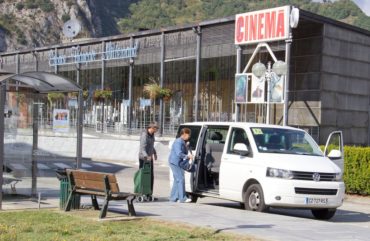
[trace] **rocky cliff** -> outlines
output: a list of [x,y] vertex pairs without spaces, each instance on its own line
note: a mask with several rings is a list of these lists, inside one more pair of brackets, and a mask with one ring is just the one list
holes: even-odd
[[111,35],[119,33],[116,19],[125,17],[128,11],[128,6],[135,1],[131,0],[0,0],[0,52],[56,44],[66,41],[62,31],[63,24],[70,19],[76,19],[81,23],[82,29],[76,38],[91,38]]

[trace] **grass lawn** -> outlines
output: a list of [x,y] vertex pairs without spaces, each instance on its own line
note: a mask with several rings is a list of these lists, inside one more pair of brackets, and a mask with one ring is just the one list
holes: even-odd
[[230,234],[220,233],[214,230],[201,228],[170,222],[165,222],[147,218],[137,218],[131,219],[121,215],[116,217],[121,219],[109,219],[112,221],[97,221],[98,212],[87,210],[77,211],[66,213],[56,210],[32,210],[30,211],[8,211],[0,212],[0,240],[35,240],[39,241],[46,240],[135,240],[218,240],[254,240],[256,239]]

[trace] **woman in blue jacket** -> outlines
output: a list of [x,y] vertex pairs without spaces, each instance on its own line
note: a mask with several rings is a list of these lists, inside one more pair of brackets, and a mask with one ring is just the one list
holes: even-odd
[[169,200],[173,202],[191,202],[191,199],[188,199],[185,192],[185,186],[184,169],[180,166],[184,161],[188,162],[194,159],[193,158],[192,154],[188,154],[188,150],[186,146],[186,141],[190,140],[191,130],[188,128],[183,128],[180,132],[180,137],[175,140],[172,147],[169,157],[169,165],[172,171],[174,180]]

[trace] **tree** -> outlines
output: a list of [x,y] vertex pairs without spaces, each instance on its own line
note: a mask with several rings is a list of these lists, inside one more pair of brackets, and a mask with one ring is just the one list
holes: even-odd
[[264,1],[228,0],[160,0],[156,1],[148,0],[142,0],[130,5],[129,9],[131,14],[127,17],[120,20],[119,24],[121,32],[133,32],[142,29],[157,29],[162,27],[194,23],[204,20],[225,17],[234,15],[238,13],[288,5],[293,5],[302,9],[309,11],[328,17],[358,26],[370,30],[370,25],[368,25],[369,17],[364,14],[355,3],[350,0],[327,1],[321,2],[313,2],[310,0],[286,0]]

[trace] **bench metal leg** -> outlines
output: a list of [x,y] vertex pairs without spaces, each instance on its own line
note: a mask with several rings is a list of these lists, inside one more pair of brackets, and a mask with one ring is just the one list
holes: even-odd
[[73,192],[70,192],[69,196],[68,197],[67,204],[66,202],[65,209],[63,210],[67,211],[70,211],[72,203],[72,199],[74,195],[73,196]]
[[136,212],[134,208],[133,201],[135,198],[135,197],[133,198],[129,198],[127,199],[128,211],[128,215],[131,216],[136,216]]
[[97,195],[91,195],[92,203],[92,204],[94,208],[94,210],[100,210],[96,196]]
[[106,197],[102,208],[100,214],[99,218],[101,219],[105,217],[106,217],[108,205],[109,203],[109,199]]
[[11,188],[12,194],[16,194],[16,187],[15,186],[17,182],[13,184],[11,184]]

